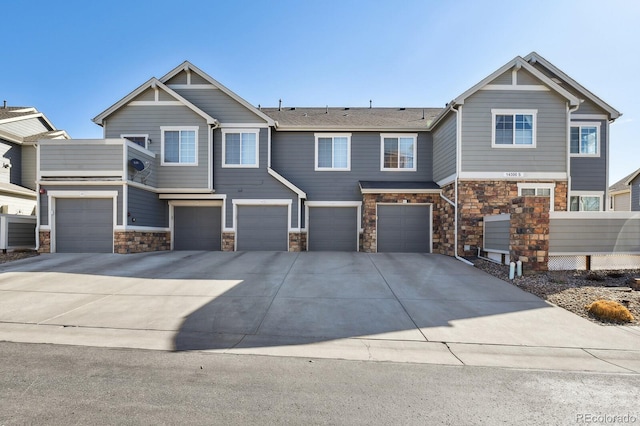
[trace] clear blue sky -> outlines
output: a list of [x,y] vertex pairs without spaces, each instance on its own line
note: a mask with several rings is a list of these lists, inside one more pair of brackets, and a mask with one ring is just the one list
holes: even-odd
[[10,105],[35,106],[74,138],[100,138],[102,129],[89,120],[153,76],[159,77],[187,59],[254,105],[276,106],[280,97],[287,106],[367,106],[371,98],[375,106],[440,107],[516,56],[536,51],[624,114],[611,127],[611,183],[640,167],[640,0],[466,1],[406,0],[398,1],[353,0],[176,1],[112,0],[107,2],[80,0],[40,0],[26,1],[0,0],[0,14],[5,42],[0,53],[0,101],[6,99]]

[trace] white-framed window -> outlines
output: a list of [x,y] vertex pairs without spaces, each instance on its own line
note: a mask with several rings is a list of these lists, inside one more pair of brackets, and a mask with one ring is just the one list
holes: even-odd
[[570,197],[569,211],[603,211],[603,205],[602,201],[603,195],[602,193],[578,193],[573,192]]
[[255,168],[259,167],[259,129],[222,129],[222,136],[223,140],[222,147],[222,167]]
[[335,134],[315,133],[315,171],[349,171],[351,158],[351,134]]
[[570,134],[570,154],[573,156],[600,156],[600,151],[599,147],[600,143],[600,123],[588,122],[581,123],[575,122],[571,123]]
[[185,127],[179,126],[166,126],[161,128],[161,155],[162,159],[161,164],[168,166],[196,166],[198,163],[198,126],[189,126]]
[[417,134],[381,134],[381,171],[417,171]]
[[120,137],[128,140],[146,149],[148,148],[148,144],[149,138],[148,134],[121,134]]
[[526,196],[549,197],[550,199],[550,211],[554,211],[554,201],[555,183],[518,183],[518,196]]
[[535,148],[536,144],[536,126],[537,110],[518,110],[492,109],[492,147],[497,148]]

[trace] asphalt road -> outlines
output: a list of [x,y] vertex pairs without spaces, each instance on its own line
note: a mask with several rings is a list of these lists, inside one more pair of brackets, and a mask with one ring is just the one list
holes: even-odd
[[598,416],[634,416],[640,424],[640,375],[578,373],[429,365],[215,354],[196,352],[168,352],[0,342],[0,425],[27,424],[419,424],[579,424]]

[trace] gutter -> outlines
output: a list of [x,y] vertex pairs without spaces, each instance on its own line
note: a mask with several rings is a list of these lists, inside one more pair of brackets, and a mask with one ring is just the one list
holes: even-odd
[[458,184],[460,172],[461,146],[460,115],[453,102],[449,108],[456,113],[456,176],[454,182],[455,190],[454,188],[455,202],[452,201],[441,193],[440,194],[441,198],[446,201],[454,207],[454,257],[458,260],[470,266],[476,266],[471,262],[458,255]]

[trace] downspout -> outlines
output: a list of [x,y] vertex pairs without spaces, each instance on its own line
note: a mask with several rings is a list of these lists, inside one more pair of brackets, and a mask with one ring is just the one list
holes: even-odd
[[458,255],[458,181],[460,173],[461,154],[460,152],[461,148],[460,115],[458,110],[454,106],[454,102],[451,103],[450,110],[456,112],[456,176],[454,182],[454,191],[455,203],[441,193],[440,194],[441,198],[443,199],[454,207],[454,257],[462,262],[471,266],[474,266],[474,264]]
[[574,106],[576,107],[571,108],[567,102],[567,195],[566,193],[567,210],[565,211],[570,211],[571,206],[570,202],[571,186],[571,123],[571,114],[579,109],[579,105]]

